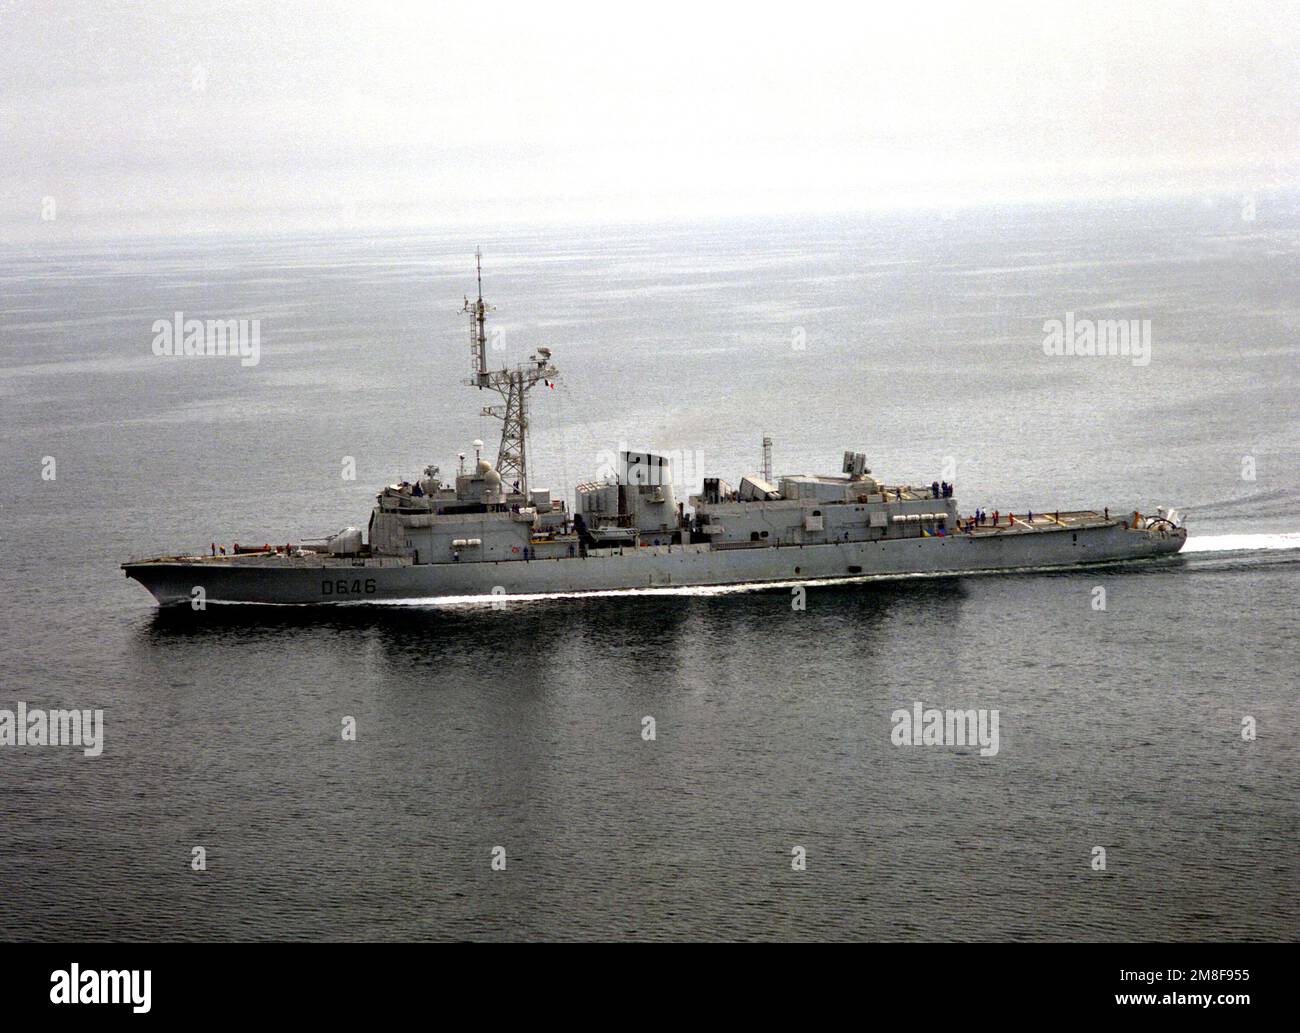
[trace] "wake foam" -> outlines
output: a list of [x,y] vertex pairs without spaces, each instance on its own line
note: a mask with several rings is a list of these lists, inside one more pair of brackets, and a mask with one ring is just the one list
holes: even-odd
[[1237,552],[1296,549],[1300,547],[1300,532],[1272,534],[1241,534],[1198,536],[1189,536],[1179,554],[1229,552]]

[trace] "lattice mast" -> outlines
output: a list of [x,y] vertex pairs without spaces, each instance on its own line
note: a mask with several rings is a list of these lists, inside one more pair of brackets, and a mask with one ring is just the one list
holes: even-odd
[[[526,495],[528,490],[527,463],[527,446],[528,424],[527,393],[540,381],[551,387],[559,372],[551,363],[551,351],[539,347],[526,363],[489,371],[487,364],[486,314],[494,308],[484,303],[482,294],[481,251],[476,249],[477,300],[465,299],[463,311],[470,316],[472,375],[465,383],[469,386],[495,391],[503,398],[503,404],[482,407],[482,414],[502,420],[503,426],[496,466],[506,490],[517,490]],[[494,350],[505,346],[498,335],[494,340]]]

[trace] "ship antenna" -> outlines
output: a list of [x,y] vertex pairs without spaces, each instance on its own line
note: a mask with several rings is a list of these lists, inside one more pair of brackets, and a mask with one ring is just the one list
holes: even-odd
[[501,419],[503,426],[496,467],[504,485],[526,496],[528,492],[527,467],[527,436],[528,430],[527,393],[539,382],[553,388],[558,371],[552,363],[550,349],[539,347],[526,364],[490,372],[487,367],[485,321],[486,313],[493,309],[482,299],[481,249],[475,250],[478,299],[472,303],[466,297],[463,311],[471,315],[472,377],[465,382],[470,386],[492,389],[502,397],[504,404],[482,407],[481,414]]
[[486,359],[486,335],[485,328],[486,314],[489,308],[484,302],[482,290],[481,249],[476,249],[475,255],[476,261],[477,299],[473,304],[466,298],[464,310],[471,315],[471,343],[472,369],[475,385],[481,388],[488,385],[488,375]]

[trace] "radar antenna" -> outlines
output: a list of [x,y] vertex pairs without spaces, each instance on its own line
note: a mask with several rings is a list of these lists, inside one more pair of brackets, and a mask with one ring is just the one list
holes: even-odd
[[[504,485],[525,495],[528,491],[527,464],[527,438],[528,428],[527,393],[539,382],[553,388],[558,371],[551,362],[551,351],[540,347],[525,363],[492,371],[487,366],[486,313],[494,308],[484,303],[482,295],[481,250],[476,250],[477,301],[465,300],[462,312],[469,314],[471,322],[472,376],[464,382],[469,386],[495,391],[502,397],[504,404],[482,407],[482,414],[502,420],[503,426],[496,466]],[[498,337],[494,336],[494,349],[498,347]]]
[[486,333],[485,329],[486,313],[494,308],[485,304],[482,294],[481,251],[476,248],[477,300],[472,302],[466,296],[462,312],[470,315],[470,333],[472,368],[474,379],[470,386],[488,387],[488,372],[486,362]]

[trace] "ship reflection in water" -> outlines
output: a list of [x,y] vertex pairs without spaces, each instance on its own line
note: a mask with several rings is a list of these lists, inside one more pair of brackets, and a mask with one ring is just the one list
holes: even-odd
[[622,651],[641,642],[663,657],[695,640],[705,647],[711,639],[739,645],[744,639],[773,633],[772,623],[803,636],[816,636],[824,649],[827,637],[845,636],[866,657],[873,639],[887,632],[890,621],[907,612],[909,627],[932,623],[937,631],[956,619],[965,591],[959,578],[930,578],[913,581],[772,588],[718,592],[608,593],[535,598],[321,607],[211,604],[200,612],[185,606],[155,608],[143,630],[148,643],[161,648],[178,639],[238,644],[245,648],[353,650],[358,641],[382,644],[386,665],[397,674],[407,665],[443,668],[461,658],[477,661],[490,656],[495,671],[510,667],[512,658],[524,660],[531,669],[558,655],[598,657],[602,650]]

